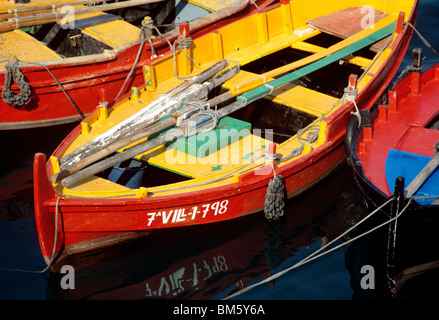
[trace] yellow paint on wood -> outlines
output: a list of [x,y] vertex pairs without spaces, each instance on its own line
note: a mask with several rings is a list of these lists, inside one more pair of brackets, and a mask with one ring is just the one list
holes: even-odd
[[184,0],[190,3],[196,5],[209,11],[212,12],[216,11],[232,4],[238,1],[236,0]]
[[113,48],[139,40],[140,29],[133,25],[125,21],[120,20],[113,21],[86,28],[81,31],[85,34],[99,41],[104,43]]
[[293,23],[291,15],[291,4],[289,1],[288,3],[282,4],[281,5],[281,13],[283,29],[283,33],[287,35],[291,34],[293,31]]
[[259,39],[259,43],[262,44],[268,43],[269,39],[268,31],[267,18],[265,11],[257,14],[257,22]]
[[103,121],[107,120],[108,116],[108,111],[107,107],[103,106],[99,106],[98,109],[99,114],[98,119],[98,121],[104,122]]
[[217,32],[212,32],[211,36],[212,38],[213,55],[215,60],[222,60],[224,57],[223,46],[221,33]]
[[[15,55],[20,60],[35,62],[41,62],[62,59],[62,57],[52,50],[28,34],[20,30],[16,30],[0,34],[0,60],[5,60]],[[0,71],[4,70],[5,63],[0,64]]]
[[[222,172],[239,168],[262,156],[267,148],[270,142],[261,137],[250,134],[239,140],[234,142],[203,158],[198,158],[188,154],[180,150],[173,149],[162,146],[156,148],[141,155],[137,158],[159,167],[190,177],[197,178],[211,176],[218,172]],[[259,163],[263,162],[260,158]]]
[[101,197],[125,195],[130,195],[134,198],[137,194],[137,190],[133,190],[122,185],[113,182],[109,180],[98,177],[93,175],[82,180],[81,183],[76,184],[68,188],[64,188],[61,184],[57,184],[56,189],[65,196],[73,195],[83,197]]
[[321,120],[320,123],[320,129],[318,137],[318,145],[320,145],[326,142],[326,136],[327,126],[327,122],[323,120]]
[[81,134],[86,135],[90,133],[90,127],[88,123],[84,121],[82,122],[81,123]]
[[[298,42],[294,42],[291,46],[292,48],[312,53],[315,53],[320,52],[326,49],[326,48],[302,41],[296,41]],[[348,63],[360,66],[366,68],[371,64],[372,60],[362,57],[358,56],[354,56],[354,57],[347,59]]]
[[50,160],[52,167],[52,175],[57,173],[60,172],[60,168],[58,158],[54,157],[56,156],[52,156],[51,155]]
[[319,117],[330,110],[339,99],[298,85],[288,84],[274,91],[271,95],[274,97],[273,101]]

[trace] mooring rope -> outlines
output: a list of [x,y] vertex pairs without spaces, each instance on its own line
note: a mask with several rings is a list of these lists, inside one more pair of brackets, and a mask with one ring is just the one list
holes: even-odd
[[[82,119],[86,118],[85,117],[81,110],[79,108],[71,98],[65,90],[63,86],[57,78],[45,64],[17,59],[17,62],[21,62],[26,64],[39,66],[45,68],[45,69],[51,76],[60,88],[71,104],[78,113]],[[6,62],[10,60],[2,60],[0,63]]]
[[[30,102],[31,98],[31,88],[28,82],[24,78],[24,76],[19,67],[18,61],[11,58],[8,62],[5,67],[5,80],[4,87],[2,93],[2,98],[4,102],[18,109],[26,105]],[[19,86],[20,92],[19,94],[15,94],[11,88],[14,81]]]
[[375,214],[387,205],[391,203],[395,199],[392,197],[385,202],[361,220],[334,239],[311,254],[301,260],[290,267],[264,279],[257,283],[248,287],[244,288],[233,294],[224,298],[223,300],[228,300],[244,293],[257,287],[261,285],[269,282],[307,263],[323,256],[352,242],[361,238],[386,225],[392,222],[401,216],[407,209],[411,203],[412,199],[409,200],[404,208],[394,217],[365,232],[342,243],[322,253],[319,253],[324,250],[346,235]]
[[46,267],[44,269],[40,270],[30,270],[15,268],[10,268],[0,267],[0,270],[7,271],[19,272],[30,273],[39,274],[43,274],[52,266],[55,261],[56,248],[57,244],[58,224],[59,206],[59,202],[61,198],[62,197],[57,197],[55,215],[54,241],[53,248],[50,260]]
[[177,51],[177,49],[181,51],[188,59],[195,63],[196,61],[187,54],[185,50],[186,49],[190,48],[190,47],[192,43],[192,39],[189,37],[189,38],[180,39],[180,38],[176,39],[172,47],[173,59],[173,68],[174,76],[179,79],[181,80],[190,79],[194,77],[193,75],[186,76],[182,76],[178,75],[176,68],[176,63],[177,55],[176,57]]
[[407,25],[411,27],[417,35],[427,48],[431,50],[438,58],[439,56],[439,54],[432,46],[422,35],[410,22],[407,22]]
[[[139,61],[145,44],[145,40],[147,39],[150,41],[150,38],[152,34],[152,32],[149,27],[149,24],[144,21],[142,21],[142,26],[140,30],[139,37],[141,41],[135,60],[120,89],[113,102],[116,102],[122,93],[126,85],[126,84],[131,77]],[[154,51],[154,49],[151,42],[150,42],[151,46],[151,55],[153,55]]]

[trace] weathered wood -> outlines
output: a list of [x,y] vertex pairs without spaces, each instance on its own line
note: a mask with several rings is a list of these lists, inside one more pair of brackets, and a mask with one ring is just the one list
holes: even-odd
[[[58,11],[50,12],[19,17],[11,18],[6,23],[0,23],[0,32],[10,31],[24,27],[43,24],[49,23],[56,22],[64,18],[68,18],[68,14]],[[103,12],[111,10],[120,9],[135,6],[158,2],[165,1],[163,0],[129,0],[110,4],[76,9],[71,13],[74,17],[81,14],[97,12]]]
[[82,180],[88,177],[120,163],[131,158],[154,148],[169,141],[185,136],[182,130],[177,129],[172,132],[165,134],[153,139],[140,144],[123,152],[101,161],[94,164],[65,178],[61,182],[64,187],[69,187]]
[[[171,129],[155,138],[139,144],[133,147],[113,156],[96,163],[63,179],[60,183],[65,187],[69,187],[92,175],[114,166],[124,161],[148,151],[167,142],[175,141],[180,138],[193,135],[195,132],[188,133],[184,124],[182,127],[176,127]],[[210,116],[203,116],[199,115],[207,120],[201,123],[196,129],[202,132],[207,128],[211,128],[213,120]]]
[[[325,16],[318,17],[306,22],[314,28],[326,33],[345,39],[362,30],[370,26],[388,16],[388,14],[370,7],[361,7],[352,7],[329,14]],[[384,39],[372,45],[371,49],[374,51],[380,51],[388,39]]]
[[12,18],[32,14],[36,15],[37,14],[46,13],[65,6],[75,6],[91,4],[103,2],[106,0],[80,0],[78,1],[64,2],[47,5],[42,5],[30,6],[20,7],[12,9],[8,9],[7,13],[0,14],[0,21],[6,20]]
[[[145,123],[141,123],[142,127],[137,128],[129,132],[126,136],[121,139],[119,139],[84,158],[80,161],[76,162],[69,166],[63,165],[60,172],[52,175],[51,180],[53,182],[57,182],[74,173],[122,148],[134,143],[139,140],[176,125],[177,119],[179,117],[187,112],[194,110],[196,108],[188,104],[181,109],[173,113],[170,117],[152,125],[146,125]],[[216,76],[203,84],[210,90],[226,81],[235,75],[238,71],[238,67],[235,66]],[[223,99],[212,99],[205,104],[210,107],[223,102]]]
[[59,8],[63,6],[69,6],[84,5],[98,3],[106,1],[104,0],[79,0],[77,1],[63,2],[51,4],[21,7],[14,9],[8,9],[8,13],[12,14],[16,14],[33,12],[43,10],[53,10],[57,8]]
[[171,117],[160,122],[152,125],[143,130],[136,130],[136,133],[123,139],[118,140],[111,144],[99,150],[87,157],[78,162],[74,163],[70,166],[66,166],[59,172],[51,176],[51,182],[56,183],[74,173],[75,173],[89,165],[128,145],[157,132],[168,128],[175,124],[176,120]]
[[395,288],[392,289],[392,292],[395,296],[398,293],[407,281],[424,273],[434,269],[439,268],[439,260],[435,260],[435,261],[430,262],[411,267],[405,269],[401,272],[395,277]]
[[[225,71],[226,77],[222,74],[214,78],[216,82],[206,85],[201,84],[227,66],[227,61],[222,60],[190,80],[183,82],[183,85],[179,85],[132,116],[106,132],[67,155],[60,160],[61,169],[70,171],[72,166],[86,158],[115,142],[119,145],[121,142],[128,141],[123,146],[131,144],[133,137],[137,131],[142,130],[148,126],[153,124],[174,111],[183,103],[200,100],[206,97],[209,90],[220,84],[217,80],[221,77],[220,81],[225,81],[238,72]],[[113,150],[113,147],[107,150]]]
[[429,177],[432,173],[439,165],[439,153],[436,153],[435,155],[425,166],[406,188],[405,191],[405,195],[406,197],[410,197],[414,195],[422,185]]

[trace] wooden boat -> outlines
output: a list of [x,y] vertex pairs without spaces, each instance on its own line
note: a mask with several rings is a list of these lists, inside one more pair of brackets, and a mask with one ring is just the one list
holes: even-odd
[[[99,102],[99,90],[103,87],[107,88],[109,102],[114,100],[120,92],[125,94],[131,85],[138,86],[145,84],[141,66],[154,56],[166,53],[171,50],[169,43],[173,43],[178,35],[175,25],[189,20],[192,38],[207,32],[210,26],[216,28],[258,9],[247,0],[217,2],[204,0],[191,1],[132,0],[85,7],[85,3],[96,3],[96,0],[69,1],[60,3],[52,1],[33,1],[28,4],[14,5],[9,1],[0,3],[0,24],[0,88],[2,95],[0,102],[0,130],[22,129],[63,124],[82,120],[87,115],[93,111]],[[273,0],[256,1],[262,8]],[[56,14],[52,12],[52,5],[56,7]],[[48,7],[50,12],[40,12]],[[20,61],[17,71],[16,58]],[[10,71],[6,74],[6,64]]]
[[[359,127],[357,118],[352,118],[347,128],[348,155],[357,182],[369,207],[373,209],[380,207],[389,199],[393,199],[392,203],[382,209],[387,215],[387,219],[399,218],[389,226],[388,269],[389,285],[394,295],[400,290],[406,280],[429,269],[439,266],[437,250],[432,250],[428,243],[434,243],[438,220],[437,215],[439,207],[439,172],[437,168],[439,161],[438,145],[439,137],[439,109],[437,105],[439,82],[439,64],[421,74],[422,53],[416,48],[413,53],[413,71],[388,91],[388,103],[378,103],[361,111],[361,121]],[[425,252],[424,247],[431,249]]]
[[[405,22],[415,23],[417,2],[374,2],[375,22],[372,28],[363,28],[361,8],[334,1],[281,2],[195,39],[192,47],[174,57],[178,63],[174,75],[172,55],[158,58],[143,67],[148,79],[146,87],[135,88],[111,107],[100,107],[69,134],[46,162],[46,155],[35,154],[34,169],[35,212],[42,253],[48,263],[61,253],[67,255],[121,242],[157,229],[189,226],[227,220],[264,210],[268,219],[276,219],[283,213],[283,197],[291,198],[323,179],[344,160],[343,141],[346,125],[355,102],[362,109],[381,95],[395,73],[404,55],[412,32]],[[134,158],[145,167],[141,185],[126,187],[118,179],[108,179],[120,162]],[[348,83],[359,92],[356,98],[347,99],[343,91]],[[180,38],[187,38],[187,30],[182,26]],[[222,83],[219,95],[216,89],[208,90]],[[189,136],[170,143],[185,133]],[[206,132],[192,135],[200,130],[200,124]],[[196,130],[186,125],[197,125]]]

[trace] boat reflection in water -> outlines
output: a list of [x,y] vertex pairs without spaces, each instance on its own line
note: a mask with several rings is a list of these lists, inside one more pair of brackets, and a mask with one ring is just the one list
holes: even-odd
[[[343,166],[294,201],[287,202],[287,212],[281,220],[269,222],[265,220],[263,212],[222,223],[158,231],[145,239],[110,249],[70,257],[62,262],[73,266],[75,273],[75,290],[63,290],[60,285],[64,273],[51,273],[47,292],[50,299],[200,299],[198,300],[225,298],[247,286],[253,281],[260,281],[274,273],[281,263],[294,258],[300,248],[325,244],[338,236],[365,215],[349,170]],[[270,291],[266,291],[266,296],[259,298],[270,299]],[[274,281],[267,284],[274,287]]]

